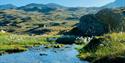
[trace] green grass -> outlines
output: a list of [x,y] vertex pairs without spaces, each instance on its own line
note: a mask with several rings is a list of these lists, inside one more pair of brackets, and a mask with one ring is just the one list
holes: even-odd
[[63,45],[59,45],[54,42],[49,42],[48,43],[47,38],[52,38],[53,37],[57,38],[61,36],[58,35],[54,36],[50,35],[42,36],[38,35],[34,36],[24,35],[19,35],[7,33],[1,33],[0,31],[0,53],[7,53],[5,52],[12,51],[12,53],[14,49],[15,50],[23,51],[27,50],[27,47],[36,46],[42,45],[46,45],[47,47],[48,44],[52,44],[54,48],[55,47],[59,47]]
[[[103,39],[99,45],[98,44],[96,48],[94,48],[87,50],[83,47],[79,52],[81,53],[78,55],[81,59],[85,59],[91,62],[96,62],[98,59],[98,61],[103,58],[107,57],[110,58],[114,58],[114,59],[118,57],[125,57],[125,33],[110,33],[112,34],[107,34],[103,36],[99,36],[95,38],[98,39],[103,38]],[[106,60],[103,60],[103,63],[106,63]],[[90,47],[90,46],[86,45],[85,47],[87,47],[88,46],[89,49]],[[97,44],[92,44],[95,45]]]

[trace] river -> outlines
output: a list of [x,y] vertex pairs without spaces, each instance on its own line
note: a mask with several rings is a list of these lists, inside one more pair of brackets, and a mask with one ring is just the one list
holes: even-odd
[[74,45],[65,45],[64,47],[60,48],[45,48],[44,46],[36,47],[29,48],[29,50],[24,52],[18,53],[9,54],[5,54],[1,56],[0,57],[0,63],[88,63],[87,61],[83,61],[76,57],[76,56],[78,53],[77,49],[76,51]]

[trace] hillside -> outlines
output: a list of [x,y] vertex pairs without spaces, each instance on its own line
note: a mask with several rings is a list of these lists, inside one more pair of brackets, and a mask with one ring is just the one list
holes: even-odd
[[90,7],[92,8],[78,7],[67,7],[57,4],[53,3],[43,4],[41,4],[32,3],[24,6],[22,6],[17,8],[17,9],[27,11],[35,11],[45,13],[52,13],[58,11],[63,12],[61,11],[72,13],[74,12],[77,13],[80,11],[82,11],[81,14],[87,13],[86,14],[91,12],[92,13],[91,11],[95,11],[95,13],[98,9],[99,8]]
[[73,28],[73,27],[79,20],[79,18],[83,15],[90,14],[94,14],[100,9],[96,8],[92,8],[76,7],[77,8],[73,7],[67,7],[52,3],[46,4],[38,4],[32,3],[24,6],[18,7],[16,7],[16,8],[11,5],[9,8],[8,5],[4,5],[6,9],[2,9],[2,4],[0,7],[1,11],[0,9],[0,30],[2,30],[13,33],[24,34],[26,33],[31,34],[43,34],[47,32],[48,33],[52,32],[57,34],[60,33],[64,32]]
[[77,21],[71,20],[65,20],[64,18],[60,19],[54,19],[56,18],[51,19],[51,16],[49,19],[49,16],[38,12],[32,12],[32,13],[19,10],[3,10],[1,11],[0,12],[0,30],[3,30],[8,32],[22,34],[26,33],[33,34],[42,34],[47,32],[51,32],[51,30],[54,34],[54,30],[58,35],[59,32],[64,31],[71,29],[73,25],[74,25],[79,21],[75,20]]

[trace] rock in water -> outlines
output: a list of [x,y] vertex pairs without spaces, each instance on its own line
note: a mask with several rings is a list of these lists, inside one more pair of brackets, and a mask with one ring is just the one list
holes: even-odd
[[47,56],[47,54],[43,53],[38,54],[41,56]]

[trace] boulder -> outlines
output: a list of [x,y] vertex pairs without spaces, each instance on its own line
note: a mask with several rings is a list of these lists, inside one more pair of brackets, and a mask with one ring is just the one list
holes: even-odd
[[118,9],[115,10],[111,9],[102,9],[104,10],[100,10],[98,13],[94,14],[89,14],[81,17],[80,19],[80,23],[77,25],[78,29],[82,31],[83,32],[81,32],[83,36],[87,36],[85,35],[90,36],[95,36],[104,34],[110,32],[118,32],[125,31],[125,24],[124,26],[125,22],[125,19],[122,18],[125,18],[125,16],[124,16],[122,11]]
[[119,11],[114,11],[110,9],[104,9],[100,11],[96,14],[96,16],[100,21],[101,22],[104,24],[106,24],[110,32],[111,31],[121,31],[121,28],[120,30],[121,26],[120,28],[117,28],[121,25],[122,27],[121,23],[122,23],[122,14],[118,13],[117,12]]
[[91,36],[100,35],[106,32],[107,32],[106,29],[105,24],[102,23],[98,20],[100,19],[96,19],[98,18],[93,14],[89,14],[89,15],[82,16],[80,19],[80,23],[79,23],[78,27],[82,32],[83,35]]

